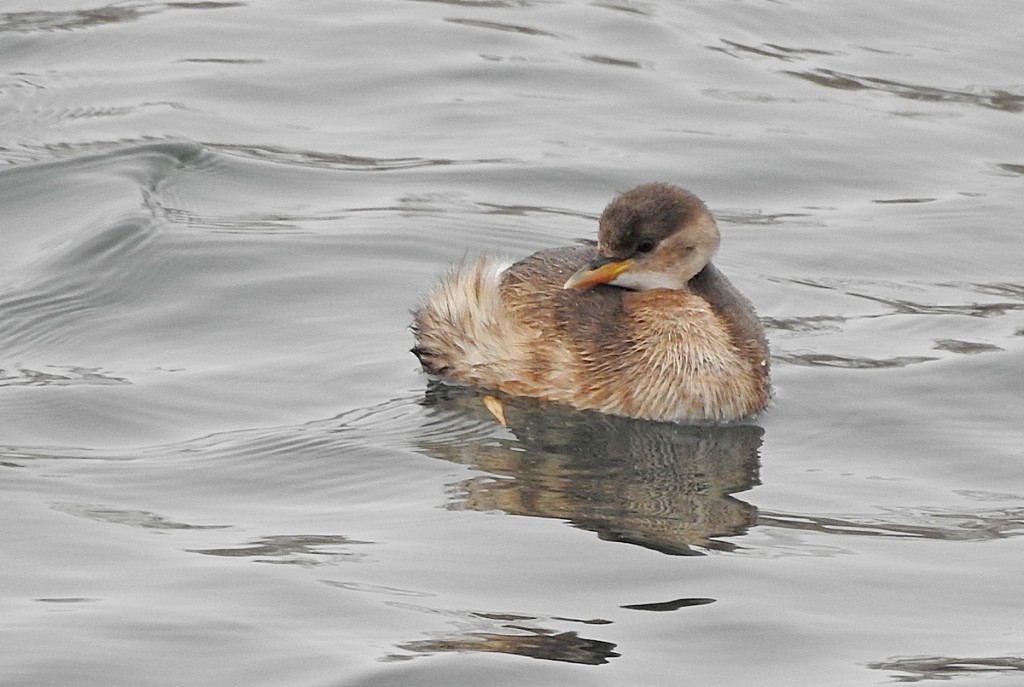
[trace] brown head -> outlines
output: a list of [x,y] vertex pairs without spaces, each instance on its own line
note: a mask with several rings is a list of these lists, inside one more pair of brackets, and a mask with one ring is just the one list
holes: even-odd
[[701,200],[687,191],[667,184],[652,183],[637,187],[618,196],[605,209],[599,221],[598,246],[599,257],[573,275],[565,284],[564,288],[581,288],[600,283],[606,283],[634,290],[644,290],[660,288],[681,289],[709,263],[719,244],[720,236],[714,219]]

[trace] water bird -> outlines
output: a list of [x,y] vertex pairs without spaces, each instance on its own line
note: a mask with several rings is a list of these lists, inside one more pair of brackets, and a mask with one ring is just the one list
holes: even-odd
[[673,185],[651,182],[616,196],[600,215],[597,242],[540,251],[515,263],[487,255],[463,263],[444,275],[413,314],[414,352],[425,371],[446,382],[566,404],[578,409],[649,420],[680,422],[738,420],[764,409],[771,396],[768,341],[752,305],[711,262],[720,244],[720,233],[711,212],[696,195]]

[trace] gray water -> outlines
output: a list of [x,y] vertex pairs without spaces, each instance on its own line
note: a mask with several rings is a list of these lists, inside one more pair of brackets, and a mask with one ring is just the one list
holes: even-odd
[[[925,681],[997,687],[1024,684],[1024,72],[1019,3],[601,0],[121,2],[108,5],[8,0],[0,11],[0,685],[863,685]],[[597,215],[615,193],[651,180],[681,184],[706,199],[724,231],[718,265],[758,307],[772,343],[776,396],[769,410],[745,425],[695,428],[630,421],[512,401],[502,428],[471,391],[430,387],[410,353],[409,312],[448,265],[485,250],[516,257],[595,235]]]

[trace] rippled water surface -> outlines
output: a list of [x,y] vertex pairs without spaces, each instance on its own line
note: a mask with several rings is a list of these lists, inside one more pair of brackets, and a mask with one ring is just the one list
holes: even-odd
[[[825,2],[602,0],[119,2],[107,5],[8,0],[0,12],[0,662],[0,685],[859,685],[931,681],[999,687],[1024,684],[1024,59],[1019,3]],[[686,186],[706,199],[724,231],[718,265],[757,306],[772,341],[776,398],[768,411],[745,425],[688,427],[621,420],[510,400],[503,428],[472,391],[430,386],[410,352],[409,311],[447,265],[484,250],[519,256],[594,235],[597,215],[615,193],[654,179]]]

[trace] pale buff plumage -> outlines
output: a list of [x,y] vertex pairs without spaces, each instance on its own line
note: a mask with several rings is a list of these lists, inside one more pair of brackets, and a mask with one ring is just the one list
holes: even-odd
[[426,370],[444,379],[515,395],[533,397],[612,414],[663,421],[734,420],[762,410],[770,396],[767,343],[752,307],[709,261],[718,245],[718,230],[702,202],[687,192],[667,185],[649,184],[617,197],[602,214],[598,247],[578,246],[539,252],[513,265],[485,256],[453,270],[443,278],[416,313],[413,327],[418,341],[414,350]]

